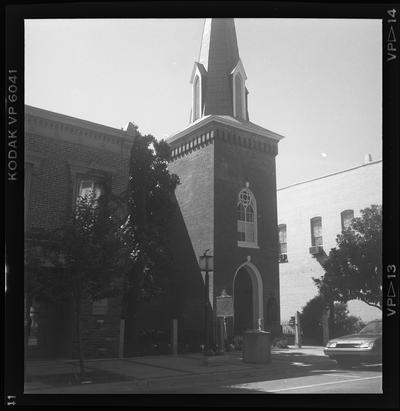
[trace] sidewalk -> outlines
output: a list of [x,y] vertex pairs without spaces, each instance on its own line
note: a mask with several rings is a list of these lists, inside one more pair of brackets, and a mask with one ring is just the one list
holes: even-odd
[[208,366],[204,361],[204,357],[201,353],[186,354],[175,356],[148,356],[119,359],[109,359],[87,360],[86,364],[87,381],[79,382],[78,376],[79,370],[79,362],[74,360],[29,361],[27,367],[27,375],[30,381],[25,384],[25,393],[36,393],[40,392],[57,393],[72,393],[125,392],[143,392],[176,386],[186,386],[206,381],[213,381],[217,382],[222,380],[244,378],[260,373],[264,374],[283,375],[294,364],[299,364],[300,359],[313,358],[314,362],[326,362],[323,352],[323,347],[312,347],[308,346],[300,349],[293,347],[285,349],[272,349],[271,356],[271,362],[266,364],[252,364],[243,362],[241,352],[232,352],[222,356],[211,357]]

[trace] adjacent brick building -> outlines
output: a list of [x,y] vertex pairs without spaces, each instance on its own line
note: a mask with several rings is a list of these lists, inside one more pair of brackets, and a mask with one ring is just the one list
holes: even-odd
[[[131,124],[123,131],[26,105],[25,114],[25,236],[26,244],[34,239],[35,233],[44,230],[52,230],[61,226],[81,191],[87,186],[107,185],[116,195],[126,189],[130,148],[135,132],[135,127]],[[29,341],[30,357],[69,357],[73,355],[74,345],[74,320],[72,302],[67,300],[54,302],[43,299],[34,301],[31,311],[32,326]],[[119,299],[110,299],[84,305],[86,315],[83,320],[83,333],[82,338],[87,349],[86,355],[90,357],[118,356],[121,310]]]
[[[278,218],[281,244],[280,269],[281,320],[286,321],[298,311],[312,298],[317,294],[317,289],[313,282],[311,277],[320,278],[324,272],[318,260],[309,252],[319,251],[314,247],[322,247],[325,253],[329,254],[330,249],[336,247],[336,236],[341,233],[342,228],[350,222],[352,217],[359,217],[361,209],[368,207],[372,204],[382,204],[382,160],[374,161],[367,154],[365,163],[359,166],[284,187],[277,190],[278,206]],[[352,301],[348,303],[350,314],[358,316],[366,321],[381,317],[381,311],[360,301]]]

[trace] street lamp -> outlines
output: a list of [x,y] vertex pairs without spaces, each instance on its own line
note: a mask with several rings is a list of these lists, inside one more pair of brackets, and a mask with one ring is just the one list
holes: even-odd
[[207,255],[209,249],[203,252],[203,255],[199,257],[199,264],[200,270],[205,272],[205,284],[204,307],[204,314],[205,326],[204,324],[205,345],[204,352],[210,348],[209,333],[208,305],[209,303],[209,272],[214,270],[214,260],[212,255]]

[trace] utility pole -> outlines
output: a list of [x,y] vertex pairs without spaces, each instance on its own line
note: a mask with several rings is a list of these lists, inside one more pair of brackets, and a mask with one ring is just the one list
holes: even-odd
[[300,314],[297,310],[295,316],[295,345],[297,348],[301,348],[302,344],[301,331]]

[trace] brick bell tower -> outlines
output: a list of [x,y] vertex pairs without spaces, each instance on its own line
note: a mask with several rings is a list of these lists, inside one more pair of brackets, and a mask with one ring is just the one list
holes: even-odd
[[194,64],[190,79],[192,87],[192,105],[189,126],[167,140],[171,147],[171,161],[168,169],[180,177],[181,184],[177,187],[176,196],[185,229],[191,244],[192,261],[208,250],[214,257],[214,271],[210,274],[209,301],[215,326],[216,298],[225,290],[228,295],[233,296],[233,316],[226,319],[228,337],[231,341],[248,329],[261,328],[279,334],[279,280],[275,157],[278,152],[278,143],[282,136],[250,122],[248,110],[248,91],[246,87],[246,73],[239,55],[234,19],[213,19],[205,19],[199,59]]

